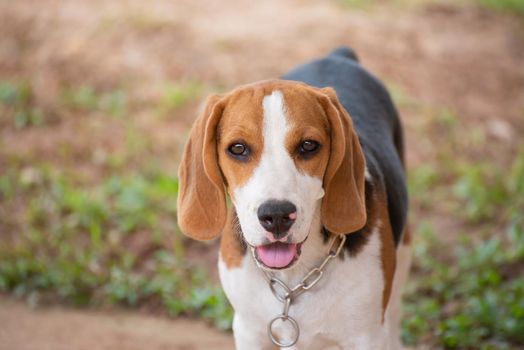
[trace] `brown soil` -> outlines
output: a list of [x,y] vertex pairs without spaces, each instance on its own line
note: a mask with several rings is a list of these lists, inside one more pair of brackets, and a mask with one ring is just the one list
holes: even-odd
[[66,310],[62,308],[44,308],[32,309],[25,304],[5,297],[0,297],[0,349],[11,350],[115,350],[141,350],[145,349],[164,350],[206,350],[210,349],[223,350],[234,348],[231,334],[218,332],[202,322],[185,319],[172,320],[122,311],[92,311]]
[[[125,133],[119,122],[100,114],[82,118],[82,113],[63,112],[55,105],[61,89],[68,86],[88,85],[103,90],[124,86],[130,90],[130,103],[135,109],[129,116],[147,141],[152,153],[174,167],[185,137],[172,137],[183,134],[195,116],[195,103],[165,119],[154,118],[151,107],[167,81],[194,79],[203,82],[208,90],[227,90],[240,84],[278,76],[298,63],[323,55],[335,46],[346,45],[353,47],[366,67],[389,85],[400,88],[410,99],[432,106],[449,109],[471,124],[484,130],[488,141],[496,142],[497,146],[486,150],[491,157],[513,151],[517,143],[512,141],[524,132],[524,27],[519,19],[501,15],[470,5],[457,5],[450,1],[429,2],[416,6],[375,6],[365,11],[343,7],[336,1],[297,1],[261,2],[255,6],[242,0],[216,1],[176,1],[158,0],[153,3],[131,0],[120,5],[108,0],[91,1],[73,0],[62,2],[45,1],[19,1],[0,4],[0,32],[9,34],[0,42],[0,76],[13,79],[29,79],[35,88],[35,102],[47,112],[54,124],[36,129],[17,130],[7,127],[1,129],[0,154],[16,155],[20,158],[54,162],[62,167],[81,168],[82,176],[96,180],[105,171],[93,158],[93,147],[97,155],[121,151],[125,146]],[[417,135],[420,115],[400,105],[408,137],[408,161],[412,165],[433,156],[433,149],[441,145],[428,145],[410,136]],[[57,148],[68,146],[67,157],[56,153]]]

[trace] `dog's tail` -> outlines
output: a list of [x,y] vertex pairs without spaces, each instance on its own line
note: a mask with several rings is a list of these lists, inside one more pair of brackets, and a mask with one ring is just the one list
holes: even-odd
[[359,60],[354,50],[348,47],[338,47],[331,51],[332,52],[328,55],[331,56],[336,56],[348,58],[353,60],[357,62],[359,62]]

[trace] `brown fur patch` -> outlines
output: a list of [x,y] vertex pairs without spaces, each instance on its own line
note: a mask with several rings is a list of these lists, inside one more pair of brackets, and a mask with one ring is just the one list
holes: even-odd
[[234,209],[230,208],[228,212],[228,217],[227,222],[222,234],[220,244],[220,256],[226,267],[229,269],[240,267],[242,260],[246,253],[247,248],[240,237],[241,233],[239,227],[238,219]]
[[412,241],[412,235],[411,230],[408,223],[407,225],[406,223],[406,227],[405,227],[402,239],[402,244],[405,245],[410,245]]
[[[322,180],[328,163],[330,151],[330,128],[326,113],[318,101],[318,95],[307,89],[298,85],[299,88],[282,90],[284,98],[286,118],[289,126],[289,130],[286,136],[285,146],[299,171]],[[308,159],[301,159],[297,151],[301,143],[306,140],[315,141],[321,146],[314,156]]]
[[345,247],[351,257],[358,255],[358,254],[367,243],[372,230],[376,225],[378,218],[378,214],[376,210],[377,204],[375,198],[375,186],[371,182],[365,181],[365,194],[367,218],[367,221],[365,226],[359,230],[352,233],[346,235],[346,240]]
[[218,96],[210,96],[202,113],[196,120],[191,130],[189,138],[184,150],[179,169],[179,189],[177,205],[177,213],[178,225],[185,234],[195,239],[202,240],[209,240],[219,235],[225,223],[227,210],[226,206],[223,180],[216,158],[216,143],[215,139],[216,127],[221,117],[223,107]]
[[375,202],[374,209],[380,219],[381,224],[379,230],[381,245],[381,265],[383,272],[384,283],[383,298],[383,322],[384,320],[384,316],[390,297],[392,289],[396,265],[396,250],[389,218],[389,213],[387,209],[387,202],[384,191],[382,190],[377,191]]
[[331,147],[329,161],[324,178],[325,195],[322,201],[321,215],[323,225],[333,232],[338,233],[353,232],[363,227],[367,221],[365,201],[365,159],[356,133],[353,127],[351,118],[338,100],[336,93],[332,88],[322,88],[318,98],[324,109],[331,127],[331,133],[330,137]]
[[[262,128],[263,114],[262,103],[266,90],[260,87],[251,87],[243,89],[236,90],[227,96],[227,102],[220,122],[217,129],[217,137],[218,141],[217,152],[220,167],[226,182],[230,195],[233,195],[232,189],[242,186],[251,176],[256,166],[260,160],[263,149]],[[228,155],[227,150],[230,145],[237,142],[245,143],[249,147],[251,154],[248,160],[243,162],[233,159]]]

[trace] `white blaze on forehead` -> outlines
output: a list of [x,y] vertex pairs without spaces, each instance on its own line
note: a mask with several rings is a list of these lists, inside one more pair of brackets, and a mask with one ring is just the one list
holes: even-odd
[[[260,168],[261,175],[277,181],[292,185],[294,175],[296,175],[297,170],[285,146],[285,139],[289,126],[285,116],[285,107],[282,93],[279,91],[275,91],[270,95],[265,96],[263,100],[263,137],[264,145]],[[272,194],[274,199],[287,199],[279,197],[286,194],[281,192],[283,189],[275,183],[274,186],[275,191],[266,189],[268,195]]]
[[[265,96],[263,100],[263,109],[264,113],[263,118],[263,129],[264,151],[264,156],[269,154],[274,155],[281,153],[281,158],[287,158],[280,160],[288,161],[292,161],[287,154],[285,147],[285,136],[288,129],[288,123],[285,116],[285,109],[282,92],[278,91],[274,91],[271,95]],[[288,157],[282,157],[283,153]]]
[[262,102],[263,114],[262,138],[264,143],[260,162],[253,172],[252,177],[241,187],[234,190],[234,202],[242,229],[248,243],[253,244],[261,243],[264,231],[258,220],[257,213],[258,208],[261,204],[270,199],[285,200],[292,202],[297,208],[297,219],[289,232],[299,238],[307,236],[312,217],[319,199],[323,197],[324,193],[321,179],[299,172],[286,147],[286,135],[291,126],[286,117],[286,111],[283,94],[279,91],[274,91],[269,95],[265,96]]

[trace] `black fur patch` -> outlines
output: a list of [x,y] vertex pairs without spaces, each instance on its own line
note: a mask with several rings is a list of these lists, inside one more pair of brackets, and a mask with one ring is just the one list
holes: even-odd
[[[366,70],[357,62],[355,53],[349,48],[338,48],[326,57],[309,62],[297,67],[283,76],[283,79],[303,82],[309,85],[321,88],[328,86],[336,90],[339,101],[348,112],[352,120],[366,159],[366,163],[376,185],[383,187],[385,192],[393,237],[396,245],[400,243],[407,217],[408,200],[403,163],[403,143],[400,119],[390,96],[383,84]],[[355,237],[348,240],[348,245],[352,240],[355,247],[361,245],[363,240]],[[361,233],[366,234],[366,227]],[[355,232],[349,236],[359,234]]]

